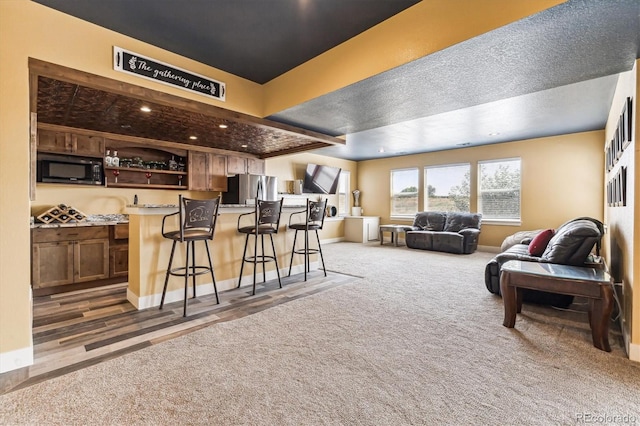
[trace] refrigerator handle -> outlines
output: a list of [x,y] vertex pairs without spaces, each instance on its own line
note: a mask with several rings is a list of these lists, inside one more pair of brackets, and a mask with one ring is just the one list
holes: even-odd
[[262,199],[263,198],[262,195],[263,190],[262,183],[262,178],[258,179],[257,190],[256,196],[258,199]]

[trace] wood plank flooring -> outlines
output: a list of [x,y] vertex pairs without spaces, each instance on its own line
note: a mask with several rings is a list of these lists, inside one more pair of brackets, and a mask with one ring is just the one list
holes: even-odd
[[325,278],[322,271],[312,271],[304,283],[302,274],[282,278],[283,289],[279,288],[277,279],[256,285],[256,296],[251,296],[251,285],[219,293],[221,303],[217,305],[214,294],[189,299],[187,318],[183,317],[183,301],[167,304],[162,311],[155,307],[139,311],[126,300],[126,284],[116,284],[96,289],[89,289],[34,298],[33,325],[34,365],[16,371],[0,374],[0,394],[19,389],[185,334],[216,323],[232,320],[256,313],[277,305],[301,298],[354,281],[357,277],[328,272]]

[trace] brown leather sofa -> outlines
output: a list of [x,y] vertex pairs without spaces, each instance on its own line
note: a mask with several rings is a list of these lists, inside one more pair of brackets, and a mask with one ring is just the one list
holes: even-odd
[[482,215],[478,213],[444,212],[436,211],[428,212],[418,212],[414,219],[413,225],[405,234],[407,248],[411,248],[446,252],[460,254],[471,254],[477,249],[480,232]]
[[[587,217],[580,217],[569,221],[558,227],[540,257],[530,254],[529,245],[533,239],[541,230],[520,232],[506,238],[501,247],[503,251],[492,259],[485,267],[485,284],[489,292],[500,296],[500,272],[502,264],[510,260],[517,260],[580,266],[587,266],[589,257],[595,245],[596,255],[599,255],[601,239],[604,232],[604,226],[599,220]],[[528,302],[551,305],[566,308],[573,302],[573,296],[523,289],[523,301]]]

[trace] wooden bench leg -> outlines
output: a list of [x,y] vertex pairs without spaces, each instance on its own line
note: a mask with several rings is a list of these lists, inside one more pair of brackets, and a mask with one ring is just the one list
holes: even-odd
[[595,347],[604,351],[610,352],[611,350],[608,338],[610,316],[613,309],[613,291],[610,286],[602,285],[600,287],[600,299],[589,299],[589,318],[592,334],[593,344]]
[[518,307],[518,292],[516,288],[509,285],[510,273],[503,271],[500,277],[500,286],[504,307],[504,318],[503,325],[508,328],[512,328],[515,326],[516,318],[516,314]]

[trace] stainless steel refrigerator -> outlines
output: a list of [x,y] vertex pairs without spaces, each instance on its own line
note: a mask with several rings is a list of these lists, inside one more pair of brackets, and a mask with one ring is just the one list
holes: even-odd
[[278,188],[277,177],[273,176],[269,176],[245,174],[240,174],[228,178],[228,185],[227,192],[222,193],[222,204],[252,204],[257,196],[260,200],[274,201],[278,199]]

